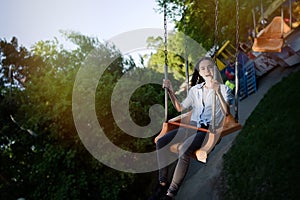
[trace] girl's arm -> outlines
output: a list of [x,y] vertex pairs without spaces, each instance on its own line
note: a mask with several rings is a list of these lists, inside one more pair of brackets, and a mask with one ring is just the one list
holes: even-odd
[[213,81],[212,86],[215,91],[218,98],[221,104],[221,108],[223,113],[225,114],[223,115],[228,115],[230,113],[230,109],[229,105],[224,98],[221,91],[221,86],[219,82],[215,81]]
[[220,90],[220,88],[217,92],[216,90],[216,95],[217,95],[221,104],[221,108],[225,116],[229,114],[230,112],[229,104],[226,102]]
[[180,112],[184,109],[183,108],[177,98],[173,90],[170,80],[167,79],[163,81],[163,88],[167,88],[169,96],[171,100],[173,105],[178,112]]

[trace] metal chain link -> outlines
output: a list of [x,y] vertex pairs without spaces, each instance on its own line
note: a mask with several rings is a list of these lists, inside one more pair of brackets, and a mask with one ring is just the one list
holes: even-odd
[[[164,0],[164,54],[165,58],[164,73],[164,78],[167,79],[168,79],[168,57],[167,59],[168,54],[167,45],[168,45],[167,40],[168,39],[167,34],[168,34],[167,31],[167,0]],[[169,121],[168,120],[168,92],[166,87],[165,90],[165,122]]]
[[184,0],[183,11],[183,15],[184,31],[184,41],[185,57],[185,64],[186,70],[185,68],[186,76],[186,81],[187,85],[186,90],[188,96],[189,86],[189,77],[188,56],[187,38],[187,31],[186,16],[187,8],[186,4],[186,0]]
[[216,49],[218,42],[218,13],[219,1],[217,0],[215,2],[216,6],[215,4],[215,25],[214,40],[214,46]]
[[[213,45],[214,51],[214,59],[216,63],[216,57],[215,55],[217,51],[218,33],[218,11],[219,1],[217,0],[215,2],[215,24],[214,41],[214,47]],[[212,105],[213,103],[212,110],[212,114],[211,129],[213,133],[215,130],[215,124],[216,104],[216,99],[217,97],[214,91],[214,95],[212,97]],[[217,67],[218,66],[214,67],[214,79],[216,74],[216,69]]]
[[239,0],[236,0],[236,59],[238,56],[239,50],[238,52],[239,46]]
[[164,47],[165,63],[165,67],[168,66],[168,57],[167,59],[168,53],[167,47],[168,43],[167,40],[168,38],[167,33],[168,35],[167,26],[167,0],[164,0]]
[[235,64],[235,97],[235,108],[234,106],[235,114],[235,119],[238,120],[238,104],[239,98],[238,100],[239,93],[238,95],[239,85],[239,77],[238,72],[239,72],[238,68],[238,64],[239,46],[239,0],[236,0],[236,47]]

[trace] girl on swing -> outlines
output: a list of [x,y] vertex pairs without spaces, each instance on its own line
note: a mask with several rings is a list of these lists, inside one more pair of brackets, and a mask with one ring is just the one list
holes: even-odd
[[[208,129],[212,121],[213,96],[214,94],[218,97],[215,102],[215,124],[221,124],[223,117],[223,113],[229,113],[229,103],[233,100],[231,90],[225,85],[220,83],[221,81],[219,73],[219,82],[214,79],[214,72],[218,71],[215,62],[209,57],[204,57],[199,60],[195,66],[190,90],[187,97],[180,104],[174,93],[170,80],[163,80],[163,88],[167,88],[169,96],[175,108],[179,112],[192,107],[191,124],[192,125],[203,128]],[[164,136],[158,135],[155,139],[159,171],[159,183],[153,195],[148,200],[161,199],[174,199],[185,176],[189,166],[191,156],[195,151],[201,147],[206,135],[206,132],[199,131],[188,129],[182,134],[181,143],[179,150],[178,160],[172,177],[172,181],[168,185],[168,167],[166,162],[171,156],[160,150],[167,145],[179,143],[177,140],[178,134],[175,139],[178,129],[166,133]]]

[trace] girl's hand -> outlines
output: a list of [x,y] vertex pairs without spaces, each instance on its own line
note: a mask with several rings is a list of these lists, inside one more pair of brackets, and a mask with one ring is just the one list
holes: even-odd
[[216,80],[211,80],[211,86],[213,90],[217,93],[220,91],[220,83]]
[[163,86],[161,87],[166,88],[171,92],[173,92],[173,90],[172,85],[169,79],[163,79]]

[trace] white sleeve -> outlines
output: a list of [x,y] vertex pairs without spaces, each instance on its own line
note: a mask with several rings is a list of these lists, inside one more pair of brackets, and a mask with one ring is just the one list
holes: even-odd
[[193,104],[193,99],[191,89],[188,93],[188,96],[181,102],[181,106],[185,109],[186,109],[192,106]]

